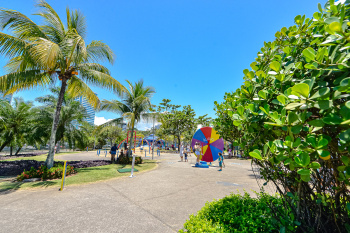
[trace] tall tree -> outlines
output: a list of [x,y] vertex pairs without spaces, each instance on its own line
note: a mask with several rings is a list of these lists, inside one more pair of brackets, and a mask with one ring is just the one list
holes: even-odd
[[[131,138],[129,142],[129,152],[128,156],[130,156],[133,143],[133,136],[135,125],[135,123],[139,122],[142,118],[147,118],[149,117],[148,113],[151,106],[150,100],[152,96],[155,92],[154,88],[149,86],[144,86],[143,79],[133,84],[130,81],[126,80],[128,84],[128,89],[125,89],[121,96],[121,101],[117,100],[103,100],[101,104],[101,110],[112,111],[121,114],[123,118],[127,119],[130,122]],[[133,157],[132,163],[131,178],[133,175],[134,166],[135,158],[135,153]],[[120,118],[118,118],[113,121],[120,121]]]
[[162,115],[160,120],[162,124],[160,129],[162,129],[164,134],[170,134],[174,136],[177,140],[178,144],[178,148],[180,151],[180,147],[181,137],[184,132],[193,130],[195,127],[195,113],[193,109],[192,109],[190,105],[186,106],[183,107],[182,110],[179,110],[179,105],[170,105],[168,100],[164,108],[160,107],[159,111],[160,110],[166,110],[163,108],[171,109],[170,113],[169,111],[164,111]]
[[109,46],[100,41],[93,41],[87,46],[84,39],[86,34],[86,23],[85,18],[80,11],[67,8],[66,13],[67,23],[65,26],[57,13],[50,5],[42,0],[37,5],[39,11],[36,15],[40,16],[45,24],[39,25],[34,22],[25,15],[15,10],[3,9],[0,10],[0,28],[10,33],[8,34],[0,32],[0,53],[9,58],[6,68],[9,73],[0,77],[0,90],[6,94],[13,93],[20,90],[26,90],[41,86],[42,87],[47,87],[58,79],[61,83],[61,87],[52,125],[51,134],[49,145],[49,152],[46,163],[49,168],[53,166],[56,131],[58,126],[63,98],[66,90],[73,96],[84,96],[96,108],[99,104],[99,100],[88,85],[94,85],[111,89],[119,93],[121,93],[124,88],[119,82],[110,76],[109,70],[97,62],[104,61],[113,62],[114,55]]
[[[2,120],[0,122],[0,151],[2,151],[6,146],[10,145],[11,147],[17,145],[21,150],[22,146],[31,138],[27,135],[33,131],[36,126],[35,124],[37,115],[36,110],[31,102],[25,102],[21,99],[15,98],[13,106],[8,103],[3,101],[0,106],[0,115]],[[11,152],[12,155],[12,149]]]
[[[82,104],[71,97],[67,94],[65,94],[62,101],[62,106],[60,114],[60,119],[58,123],[55,140],[55,144],[58,143],[56,153],[59,153],[60,144],[64,144],[64,138],[68,143],[70,148],[74,147],[77,141],[79,141],[79,148],[84,148],[86,143],[84,143],[84,139],[86,135],[80,130],[81,129],[77,126],[83,123],[84,119],[87,115],[86,111]],[[51,89],[52,94],[41,97],[36,98],[36,102],[37,101],[44,104],[39,119],[38,119],[47,135],[50,135],[49,129],[52,124],[54,114],[55,110],[55,106],[57,105],[60,88],[56,87]]]

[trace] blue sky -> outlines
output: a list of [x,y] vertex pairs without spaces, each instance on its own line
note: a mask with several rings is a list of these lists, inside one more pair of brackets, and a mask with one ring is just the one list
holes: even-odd
[[[225,0],[128,0],[62,0],[58,1],[47,0],[64,20],[66,5],[73,9],[80,9],[86,17],[88,28],[87,42],[94,40],[101,40],[108,44],[116,54],[116,60],[113,66],[108,65],[114,78],[125,84],[125,80],[136,81],[142,78],[146,85],[151,85],[156,89],[156,93],[152,99],[153,104],[158,104],[165,98],[172,100],[172,104],[191,105],[197,115],[207,114],[211,117],[215,117],[213,101],[222,101],[225,92],[230,92],[239,88],[243,81],[243,69],[249,68],[250,63],[253,62],[264,41],[274,41],[274,35],[281,27],[294,25],[294,16],[304,14],[309,18],[316,11],[318,1],[323,5],[327,1],[305,0],[284,1],[278,0],[253,0],[247,1]],[[1,7],[17,10],[31,17],[35,22],[40,23],[40,18],[29,15],[36,12],[35,1],[27,0],[1,1]],[[33,100],[37,97],[48,93],[43,90],[35,90],[16,93],[15,97],[20,96],[27,100]],[[101,99],[111,99],[116,98],[111,92],[98,88],[92,87]],[[100,112],[95,115],[101,120],[118,117],[113,113]],[[5,64],[4,58],[0,56],[0,67]],[[141,124],[138,128],[145,128],[147,124]],[[6,72],[1,67],[0,76]]]

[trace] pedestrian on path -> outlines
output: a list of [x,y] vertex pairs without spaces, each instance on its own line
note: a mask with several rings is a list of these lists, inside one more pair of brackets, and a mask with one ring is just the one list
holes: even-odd
[[113,145],[115,146],[112,146],[110,150],[111,158],[111,162],[114,163],[115,162],[115,158],[117,151],[118,148],[116,144]]
[[183,157],[184,147],[181,143],[180,146],[180,154],[181,162],[183,162]]
[[200,165],[199,164],[201,157],[201,146],[199,142],[196,142],[194,147],[195,153],[196,157],[197,155],[196,165]]
[[185,162],[188,162],[188,151],[185,150],[184,154],[185,158]]
[[222,168],[224,164],[224,158],[221,152],[217,154],[219,155],[219,157],[219,159],[218,157],[220,169],[217,171],[222,171]]

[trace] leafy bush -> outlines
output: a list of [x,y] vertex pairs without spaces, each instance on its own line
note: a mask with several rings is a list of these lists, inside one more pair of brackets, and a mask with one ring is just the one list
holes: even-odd
[[[63,169],[64,169],[63,165],[59,164],[55,164],[55,166],[49,169],[48,170],[46,166],[42,165],[37,169],[36,170],[33,166],[28,172],[24,170],[21,174],[17,176],[17,181],[23,181],[24,179],[37,178],[41,178],[41,180],[54,179],[62,178],[63,174]],[[67,165],[66,176],[76,173],[76,170],[71,166]]]
[[300,232],[345,232],[350,228],[348,211],[350,207],[350,103],[350,53],[350,20],[350,8],[349,1],[335,5],[334,0],[326,3],[324,10],[319,4],[319,12],[315,12],[312,19],[299,15],[295,17],[295,25],[288,28],[284,27],[275,34],[275,41],[266,43],[251,66],[251,70],[244,70],[244,85],[233,93],[226,93],[224,103],[215,103],[217,112],[216,128],[223,132],[231,131],[237,142],[261,169],[261,173],[267,181],[274,183],[279,191],[289,203],[296,217],[301,223]]
[[[284,219],[290,219],[286,217],[290,211],[284,208],[282,200],[277,197],[259,193],[258,198],[251,198],[249,194],[245,193],[243,196],[239,194],[232,194],[222,199],[211,202],[207,202],[205,206],[195,215],[191,215],[184,225],[184,229],[179,232],[247,232],[253,233],[256,232],[278,232],[281,228],[278,222],[273,218],[274,214],[270,206],[273,205],[281,212],[280,217]],[[292,220],[288,220],[289,232],[293,232],[295,228],[295,225]]]
[[[119,160],[119,164],[132,164],[132,157],[130,157],[122,156],[124,157],[120,157]],[[143,161],[141,157],[135,157],[135,164],[142,164],[142,160]]]

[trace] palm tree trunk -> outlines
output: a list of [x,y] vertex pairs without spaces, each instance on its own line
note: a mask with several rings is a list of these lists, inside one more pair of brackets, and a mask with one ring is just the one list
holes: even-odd
[[17,150],[15,154],[16,157],[22,148],[22,146],[20,146]]
[[[134,125],[135,121],[134,116],[131,121],[131,137],[129,147],[129,152],[128,154],[130,157],[131,153],[132,145],[133,141],[133,137]],[[134,168],[135,160],[135,153],[133,153],[132,164],[131,174],[130,177],[133,177]]]
[[54,150],[55,146],[55,142],[56,134],[60,116],[60,113],[64,96],[65,91],[67,86],[67,80],[64,76],[62,79],[62,83],[57,104],[52,126],[51,135],[49,143],[49,152],[45,164],[46,162],[46,166],[49,168],[53,167],[54,161],[54,156],[55,152]]
[[12,141],[10,140],[8,140],[4,142],[0,148],[0,153],[4,148],[4,147],[8,146],[6,145],[8,144]]

